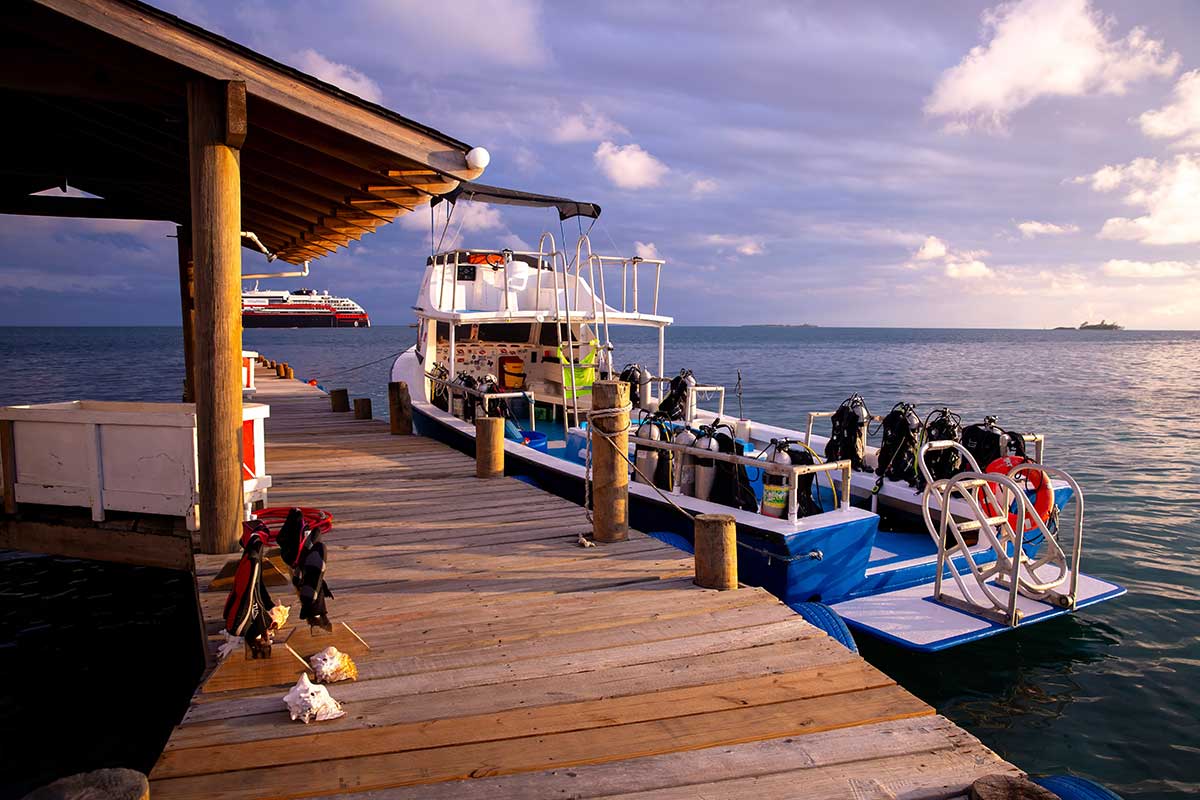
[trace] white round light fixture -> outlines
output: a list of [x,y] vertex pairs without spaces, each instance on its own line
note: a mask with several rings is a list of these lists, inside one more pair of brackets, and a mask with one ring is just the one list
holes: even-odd
[[484,147],[475,147],[466,154],[466,162],[469,167],[474,170],[482,170],[486,168],[490,162],[490,154]]

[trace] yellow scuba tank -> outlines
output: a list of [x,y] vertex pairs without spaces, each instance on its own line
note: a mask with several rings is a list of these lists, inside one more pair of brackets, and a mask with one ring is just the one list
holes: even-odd
[[[764,472],[761,514],[776,518],[786,517],[791,489],[789,476]],[[774,452],[769,460],[771,463],[791,465],[792,459],[789,450],[789,444],[786,440],[772,440],[771,444]]]

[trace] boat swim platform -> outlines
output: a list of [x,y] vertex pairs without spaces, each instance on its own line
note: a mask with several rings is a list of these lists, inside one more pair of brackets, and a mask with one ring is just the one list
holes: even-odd
[[[325,644],[295,625],[298,603],[284,585],[270,591],[293,610],[269,661],[245,662],[239,651],[206,677],[150,775],[152,798],[281,798],[333,796],[379,800],[541,798],[939,798],[963,796],[976,777],[1020,771],[760,588],[721,592],[694,587],[692,556],[634,531],[627,542],[584,548],[576,540],[591,529],[581,507],[512,478],[476,480],[473,459],[429,438],[389,435],[387,424],[330,412],[328,395],[299,381],[273,378],[263,371],[255,400],[271,404],[266,450],[273,477],[272,504],[316,506],[333,512],[336,526],[328,536],[331,619],[349,624],[368,646],[349,649],[358,665],[358,680],[328,686],[346,716],[306,725],[291,720],[281,698],[305,666],[282,642],[306,641],[308,653]],[[202,609],[213,648],[218,644],[225,590],[204,590],[230,556],[196,556]]]

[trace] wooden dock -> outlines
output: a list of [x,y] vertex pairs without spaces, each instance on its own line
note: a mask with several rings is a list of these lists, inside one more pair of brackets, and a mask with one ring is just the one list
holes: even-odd
[[[385,800],[408,798],[834,798],[955,797],[983,774],[1020,772],[888,678],[758,588],[719,593],[693,587],[691,557],[639,533],[625,543],[583,549],[576,538],[590,529],[581,508],[514,479],[476,480],[472,459],[424,437],[389,436],[386,423],[330,413],[328,397],[318,389],[261,373],[257,400],[269,403],[268,465],[275,482],[270,504],[319,506],[337,517],[330,545],[331,616],[350,624],[371,648],[356,655],[360,680],[329,687],[348,713],[340,719],[306,725],[291,721],[280,698],[304,666],[277,647],[270,669],[219,668],[198,691],[150,776],[155,800],[349,795]],[[219,630],[224,591],[202,591],[228,557],[197,557],[203,609],[211,634]],[[308,636],[290,624],[283,636]],[[273,590],[290,604],[285,586]]]

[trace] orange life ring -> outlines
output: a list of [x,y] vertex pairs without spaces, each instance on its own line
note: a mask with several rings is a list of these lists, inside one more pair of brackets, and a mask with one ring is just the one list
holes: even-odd
[[[1049,521],[1054,503],[1054,493],[1046,473],[1039,470],[1027,470],[1022,474],[1028,490],[1034,491],[1034,509],[1044,523]],[[1033,463],[1030,458],[1014,455],[997,458],[986,467],[985,472],[1008,475],[1017,467],[1027,463]],[[980,487],[977,496],[982,508],[988,516],[995,516],[997,512],[988,499],[984,487]],[[1008,520],[1011,527],[1016,531],[1020,514],[1010,508]],[[1025,532],[1037,528],[1037,522],[1027,517],[1025,523]],[[989,483],[993,493],[999,493],[1000,489],[996,483]]]

